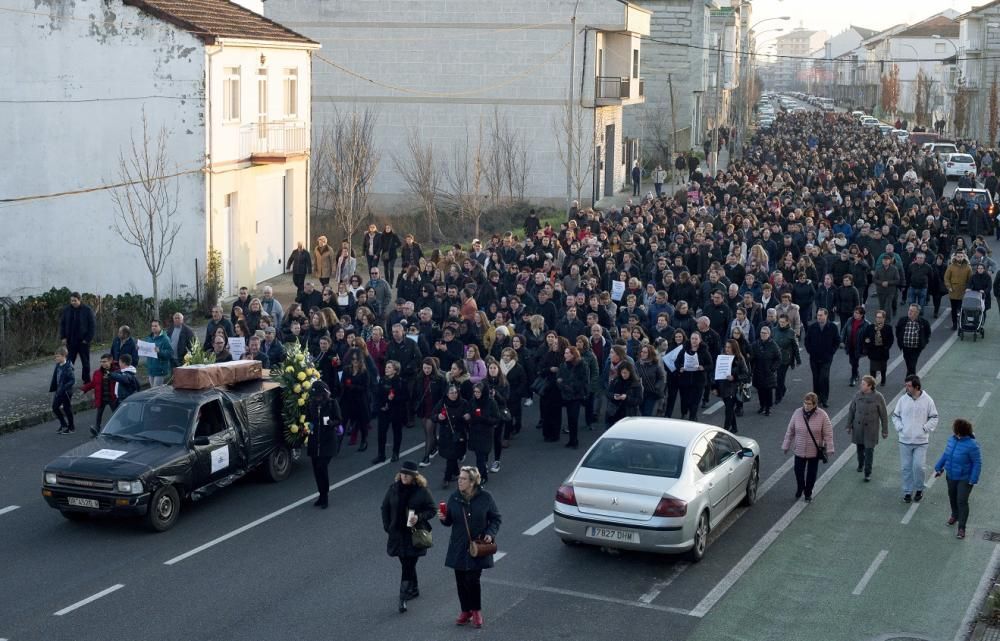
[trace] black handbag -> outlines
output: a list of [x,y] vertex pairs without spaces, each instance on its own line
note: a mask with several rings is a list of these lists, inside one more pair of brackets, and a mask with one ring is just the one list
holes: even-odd
[[543,396],[547,392],[549,388],[549,381],[544,377],[540,376],[533,381],[530,387],[531,391],[535,394],[539,396]]
[[432,531],[420,528],[418,524],[411,529],[411,542],[413,547],[419,549],[427,549],[433,546]]
[[821,447],[816,440],[812,432],[807,419],[806,420],[806,427],[807,431],[815,446],[817,450],[817,455],[821,462],[825,464],[828,463],[828,457],[825,445]]

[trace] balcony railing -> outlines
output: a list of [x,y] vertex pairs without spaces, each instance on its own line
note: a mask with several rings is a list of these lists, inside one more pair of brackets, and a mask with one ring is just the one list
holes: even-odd
[[240,133],[240,157],[245,158],[255,156],[285,156],[299,153],[303,153],[309,149],[309,133],[305,123],[297,121],[276,123],[256,123],[242,127]]
[[634,79],[625,77],[605,76],[597,76],[595,83],[595,96],[597,100],[614,101],[627,100],[633,97],[632,92],[632,83],[636,83],[638,90],[637,97],[644,97],[644,81],[640,79]]

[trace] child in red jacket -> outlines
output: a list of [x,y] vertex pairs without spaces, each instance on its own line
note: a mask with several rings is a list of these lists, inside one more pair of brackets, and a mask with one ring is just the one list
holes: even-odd
[[102,419],[105,408],[110,408],[109,415],[117,408],[117,399],[115,393],[115,383],[110,376],[113,364],[113,360],[111,354],[103,354],[100,359],[100,367],[94,371],[91,381],[80,388],[84,393],[94,391],[94,405],[97,411],[95,426],[91,428],[91,434],[96,437],[100,432],[102,425]]

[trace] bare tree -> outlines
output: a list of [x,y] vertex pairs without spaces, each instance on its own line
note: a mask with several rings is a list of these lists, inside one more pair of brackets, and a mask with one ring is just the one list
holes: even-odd
[[422,140],[418,127],[411,127],[408,132],[405,157],[393,156],[393,162],[396,170],[421,202],[427,226],[427,241],[433,241],[437,224],[437,211],[436,202],[440,192],[441,170],[439,163],[435,157],[432,142]]
[[480,225],[487,196],[483,191],[487,183],[484,132],[481,119],[474,141],[467,125],[466,130],[466,139],[464,143],[455,144],[451,158],[451,162],[445,170],[446,188],[443,195],[443,199],[459,218],[470,221],[474,224],[476,237],[480,236]]
[[997,140],[998,124],[1000,124],[1000,115],[998,107],[998,77],[997,70],[995,67],[989,95],[987,123],[987,127],[989,138],[986,145],[991,146]]
[[890,71],[881,77],[882,88],[881,103],[881,107],[883,112],[886,116],[895,114],[897,110],[900,92],[899,69],[899,65],[892,65]]
[[[557,147],[560,160],[564,168],[570,175],[571,182],[577,201],[582,200],[582,195],[590,180],[594,163],[595,150],[591,131],[592,127],[588,126],[584,117],[585,109],[578,104],[564,105],[560,115],[553,117],[553,125],[558,143]],[[665,140],[656,139],[653,143],[665,154],[670,154]],[[571,148],[572,158],[567,158],[567,151]],[[572,119],[570,115],[572,109]]]
[[[374,108],[366,108],[363,112],[353,111],[344,113],[335,109],[332,115],[319,123],[316,141],[312,153],[312,188],[316,211],[331,215],[336,224],[344,230],[347,239],[351,239],[368,213],[368,200],[380,160],[380,153],[373,142],[378,116]],[[330,208],[324,208],[323,204],[329,202]]]
[[118,174],[121,187],[110,193],[117,211],[112,228],[125,242],[137,248],[141,253],[152,280],[154,317],[159,315],[159,279],[172,252],[181,224],[175,219],[178,207],[177,169],[168,164],[167,141],[168,133],[164,126],[153,137],[146,113],[142,113],[142,135],[140,141],[131,133],[129,147],[120,150]]
[[929,125],[931,117],[931,98],[933,90],[933,79],[920,68],[916,77],[915,102],[915,120],[917,125]]
[[489,139],[485,154],[486,165],[484,176],[493,206],[501,206],[523,200],[530,171],[530,162],[528,156],[528,146],[524,133],[513,126],[506,114],[502,115],[496,107],[488,132]]
[[963,85],[962,81],[959,79],[959,86],[955,94],[953,108],[954,112],[953,116],[955,129],[955,135],[962,136],[966,135],[966,128],[968,124],[968,112],[971,93],[969,89]]

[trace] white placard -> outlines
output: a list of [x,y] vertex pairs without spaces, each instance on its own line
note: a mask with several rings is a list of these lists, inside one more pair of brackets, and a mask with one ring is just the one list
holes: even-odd
[[101,449],[89,455],[90,458],[96,458],[110,460],[115,460],[126,454],[126,451],[107,449]]
[[613,301],[621,301],[625,292],[626,285],[624,281],[613,280],[612,283],[611,296]]
[[664,364],[670,372],[676,372],[676,359],[680,351],[684,347],[681,345],[679,345],[671,351],[664,355],[663,360]]
[[246,351],[246,342],[244,337],[229,337],[228,342],[229,350],[234,360],[240,360]]
[[228,444],[216,449],[211,452],[211,473],[214,474],[229,467],[230,458]]
[[157,355],[155,344],[147,341],[141,340],[137,341],[138,355],[140,357],[158,358],[158,353]]
[[684,362],[683,367],[684,371],[697,371],[700,365],[699,359],[697,353],[691,354],[684,352]]
[[732,366],[734,359],[734,355],[721,355],[717,357],[715,371],[715,380],[723,380],[730,376],[732,372]]

